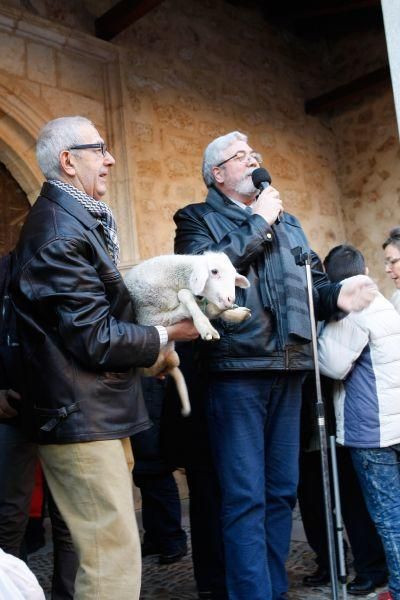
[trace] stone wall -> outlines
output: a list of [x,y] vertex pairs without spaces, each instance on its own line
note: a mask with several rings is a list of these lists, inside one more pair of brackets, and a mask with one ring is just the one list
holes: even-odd
[[238,128],[249,135],[252,146],[263,154],[275,186],[281,191],[285,207],[301,218],[314,247],[323,253],[344,234],[340,209],[340,193],[336,178],[335,139],[329,127],[304,113],[304,87],[307,81],[314,80],[322,74],[315,59],[320,53],[313,47],[309,49],[296,39],[268,26],[256,11],[240,9],[222,1],[167,0],[117,37],[116,41],[124,52],[124,77],[127,89],[127,102],[129,153],[132,160],[139,240],[141,258],[172,251],[174,228],[171,215],[186,203],[202,201],[206,191],[200,174],[203,149],[214,137]]
[[338,158],[339,162],[338,177],[342,192],[342,202],[347,240],[360,248],[365,255],[371,274],[375,278],[386,295],[390,295],[395,290],[384,272],[381,245],[392,227],[400,224],[400,154],[392,91],[388,89],[382,93],[354,108],[348,110],[335,118],[333,123],[339,146]]
[[[1,8],[9,8],[19,13],[24,17],[28,15],[37,16],[72,29],[94,34],[94,30],[91,0],[87,2],[80,0],[68,0],[67,2],[63,0],[1,0]],[[107,3],[107,0],[93,0],[101,4]]]
[[126,150],[126,128],[124,123],[123,92],[120,76],[119,50],[115,46],[78,31],[67,28],[34,15],[8,8],[0,7],[0,160],[19,183],[31,202],[36,198],[43,178],[35,160],[35,141],[41,127],[50,119],[61,116],[80,114],[92,120],[109,144],[118,162],[113,169],[109,192],[109,200],[117,219],[121,223],[120,234],[122,245],[122,267],[130,265],[138,260],[137,236],[133,203],[132,178]]
[[93,19],[113,5],[111,0],[64,3],[59,0],[1,0],[0,13],[0,158],[32,201],[42,180],[34,158],[34,140],[41,125],[51,117],[79,112],[94,120],[118,158],[109,196],[120,226],[124,267],[149,256],[172,251],[174,230],[172,215],[182,205],[203,200],[206,191],[200,173],[203,149],[213,137],[238,128],[249,135],[251,145],[262,153],[275,185],[281,192],[286,208],[300,217],[314,247],[323,256],[332,245],[346,240],[359,245],[367,254],[374,276],[382,275],[379,246],[389,227],[395,223],[399,199],[398,149],[391,92],[388,88],[335,115],[310,117],[304,114],[304,101],[379,66],[386,61],[384,36],[374,31],[336,40],[306,42],[268,24],[256,10],[236,7],[222,0],[167,0],[124,31],[110,44],[93,38]]
[[[13,140],[3,131],[1,137],[2,143],[8,146],[18,157],[29,165],[35,163],[33,154],[36,136],[41,126],[48,120],[57,116],[80,113],[94,120],[102,132],[106,129],[104,72],[101,63],[103,57],[96,57],[96,51],[103,43],[95,41],[91,49],[89,45],[85,48],[85,57],[82,61],[82,49],[85,39],[71,36],[71,32],[53,23],[50,29],[46,20],[2,8],[0,15],[0,49],[1,125],[7,123],[10,136],[12,127],[21,129],[27,147],[20,151]],[[37,176],[36,186],[42,180],[36,164],[32,169]],[[33,199],[32,190],[25,190]],[[109,53],[108,44],[102,49]],[[14,165],[10,164],[10,171],[14,172]]]
[[[330,122],[334,132],[337,146],[338,182],[341,190],[343,215],[347,241],[359,247],[365,255],[371,274],[378,282],[383,292],[390,297],[393,291],[393,285],[384,273],[383,262],[382,243],[393,226],[400,224],[400,151],[392,89],[389,83],[366,95],[360,100],[344,108],[336,114],[332,115]],[[330,60],[336,81],[340,84],[387,64],[387,52],[383,32],[364,33],[357,35],[343,36],[330,51]],[[369,52],[362,52],[367,47]]]

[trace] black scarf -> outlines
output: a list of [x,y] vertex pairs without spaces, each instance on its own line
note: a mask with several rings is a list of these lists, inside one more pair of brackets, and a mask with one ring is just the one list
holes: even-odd
[[288,346],[311,341],[311,327],[309,317],[309,313],[305,267],[296,266],[294,257],[291,252],[292,247],[286,229],[283,216],[280,223],[276,223],[271,227],[274,235],[273,243],[265,247],[264,258],[264,279],[267,284],[265,289],[270,291],[270,306],[264,301],[265,308],[270,308],[280,318],[282,325],[282,330],[281,334],[284,346]]

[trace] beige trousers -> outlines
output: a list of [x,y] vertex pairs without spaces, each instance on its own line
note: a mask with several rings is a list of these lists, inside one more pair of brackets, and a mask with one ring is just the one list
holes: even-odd
[[47,481],[56,503],[70,531],[79,559],[79,567],[75,584],[74,600],[138,600],[140,594],[141,572],[141,559],[140,542],[134,508],[132,482],[133,457],[129,438],[126,439],[40,446],[39,453]]

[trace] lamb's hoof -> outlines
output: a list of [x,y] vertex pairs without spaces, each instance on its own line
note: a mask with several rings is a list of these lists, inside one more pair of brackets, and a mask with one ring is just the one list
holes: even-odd
[[191,413],[191,407],[189,406],[182,406],[181,411],[181,415],[184,417],[188,417]]
[[221,314],[221,318],[227,322],[236,323],[240,323],[247,320],[251,317],[251,310],[246,307],[236,306],[232,308],[225,311]]
[[211,331],[207,331],[206,333],[201,336],[203,340],[208,341],[215,340],[219,340],[220,338],[220,336],[217,330],[213,329]]
[[248,320],[251,316],[251,311],[249,308],[245,307],[239,307],[236,311],[240,316],[241,314],[241,320],[243,321]]

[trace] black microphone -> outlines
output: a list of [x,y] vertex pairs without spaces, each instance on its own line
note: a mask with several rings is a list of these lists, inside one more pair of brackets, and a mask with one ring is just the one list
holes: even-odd
[[271,183],[272,179],[268,171],[264,168],[256,168],[251,175],[254,186],[261,191],[265,190]]
[[[253,185],[262,192],[264,190],[270,185],[272,181],[270,173],[264,168],[257,168],[251,173]],[[282,212],[277,216],[276,223],[280,223]]]

